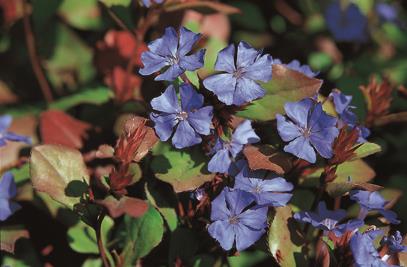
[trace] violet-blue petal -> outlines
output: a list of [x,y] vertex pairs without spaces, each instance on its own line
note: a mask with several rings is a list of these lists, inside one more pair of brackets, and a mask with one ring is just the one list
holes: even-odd
[[387,221],[388,221],[392,224],[400,224],[401,222],[401,221],[397,219],[397,213],[394,213],[396,212],[390,210],[382,209],[383,210],[379,210],[379,213],[383,215]]
[[346,233],[346,232],[351,231],[351,232],[355,230],[364,225],[364,221],[362,220],[357,219],[353,219],[351,220],[350,220],[345,223],[339,225],[334,229],[331,231],[338,237],[339,237]]
[[179,44],[178,51],[179,55],[183,56],[185,55],[192,50],[193,45],[198,41],[201,36],[201,34],[197,34],[189,30],[184,27],[181,27],[179,33],[180,31],[179,38]]
[[201,108],[203,105],[204,99],[203,95],[199,94],[191,85],[187,83],[183,83],[180,87],[181,105],[183,111],[190,111]]
[[166,59],[165,57],[156,54],[151,52],[152,51],[147,51],[142,53],[141,57],[141,61],[142,61],[144,66],[138,72],[142,75],[149,75],[159,71],[160,70],[164,67],[169,65],[169,63]]
[[[267,221],[267,208],[262,208],[264,209],[249,210],[241,214],[239,217],[241,224],[235,225],[236,237],[236,248],[238,251],[242,251],[249,247],[262,237],[261,236],[265,233],[265,229],[264,229],[266,225],[264,225]],[[259,228],[259,226],[263,226],[263,227]],[[261,222],[265,223],[262,225]]]
[[236,89],[233,96],[233,104],[239,106],[245,103],[250,102],[254,100],[262,97],[265,95],[265,91],[259,84],[252,80],[242,77],[238,79],[237,78]]
[[309,112],[313,106],[314,104],[313,100],[309,98],[306,98],[302,100],[297,102],[289,102],[285,103],[284,108],[285,111],[287,115],[294,123],[302,128],[306,128],[307,127]]
[[407,246],[405,245],[403,245],[403,238],[400,232],[398,231],[396,231],[394,235],[384,236],[382,240],[381,239],[381,244],[382,246],[387,245],[389,249],[390,254],[394,254],[398,253],[407,252]]
[[240,190],[232,190],[226,189],[230,191],[228,191],[225,196],[226,202],[230,210],[232,215],[237,215],[241,213],[248,205],[254,202],[254,198],[250,193]]
[[397,8],[393,5],[388,3],[377,3],[375,6],[375,10],[381,20],[391,22],[396,22],[398,17],[398,12]]
[[190,124],[194,129],[197,132],[204,135],[209,135],[210,133],[211,123],[213,115],[213,107],[211,106],[206,106],[188,114],[188,119],[187,119]]
[[9,199],[15,197],[15,196],[17,192],[17,188],[15,183],[14,178],[11,172],[5,172],[7,173],[3,174],[2,178],[0,181],[0,198],[3,199]]
[[0,221],[4,221],[22,207],[19,204],[12,201],[10,201],[6,199],[1,199],[0,197]]
[[149,50],[154,53],[165,57],[170,56],[176,56],[178,44],[178,36],[176,30],[172,27],[167,27],[165,30],[164,35],[160,38],[159,38],[152,42],[148,45]]
[[232,142],[244,145],[245,144],[250,144],[255,143],[260,141],[260,139],[253,129],[250,120],[244,120],[243,122],[239,124],[233,133],[232,138]]
[[338,90],[333,90],[330,94],[333,100],[336,112],[339,114],[343,113],[349,106],[352,100],[352,96],[350,95],[346,95],[342,93]]
[[267,82],[271,80],[272,76],[272,60],[271,56],[267,54],[260,57],[252,64],[246,67],[243,76],[244,77],[248,78],[254,81],[260,81]]
[[259,55],[260,55],[259,51],[255,49],[245,42],[243,41],[242,41],[238,44],[236,65],[237,69],[242,68],[244,68],[248,67],[253,64]]
[[322,131],[328,128],[332,128],[336,129],[337,118],[334,117],[329,115],[323,111],[321,103],[316,103],[309,118],[308,128],[310,128],[312,133]]
[[229,153],[230,152],[226,149],[221,149],[214,154],[210,160],[208,164],[208,170],[213,173],[219,172],[220,173],[227,173],[232,161],[231,161]]
[[233,225],[229,224],[227,220],[219,220],[214,222],[209,225],[208,230],[209,234],[220,243],[221,247],[225,250],[230,250],[233,246],[233,245],[235,238],[235,234],[233,230]]
[[288,142],[302,135],[300,131],[300,128],[293,123],[294,122],[289,121],[283,116],[279,114],[276,115],[277,123],[277,129],[279,134],[283,141]]
[[322,157],[325,158],[329,159],[333,156],[333,152],[332,145],[339,132],[337,128],[331,127],[332,128],[327,128],[321,131],[314,133],[313,132],[310,136],[310,142]]
[[160,75],[156,76],[154,80],[157,81],[172,81],[174,80],[183,73],[184,73],[185,70],[178,64],[172,64],[174,65],[170,65],[170,67],[162,73]]
[[4,132],[11,126],[12,120],[12,116],[8,115],[3,115],[1,116],[0,117],[0,133],[3,132]]
[[32,144],[31,138],[26,136],[19,135],[11,132],[7,132],[3,134],[4,138],[10,141],[18,142],[22,142],[28,144]]
[[190,71],[193,71],[203,67],[204,63],[204,57],[206,50],[204,49],[202,49],[200,50],[194,54],[186,56],[186,55],[181,57],[179,63],[182,69]]
[[203,81],[205,88],[212,92],[217,96],[220,101],[228,105],[232,105],[237,81],[233,74],[225,73],[221,73],[223,74],[219,74],[213,75],[207,78]]
[[151,100],[151,105],[153,109],[159,111],[167,113],[178,113],[182,110],[181,109],[179,105],[177,95],[175,91],[175,89],[173,85],[169,85],[166,89],[163,94]]
[[[312,78],[318,75],[318,72],[313,72],[311,68],[307,65],[301,65],[301,63],[297,60],[293,60],[287,64],[285,64],[286,67],[292,70],[300,72],[305,75],[311,78]],[[281,64],[281,62],[277,64]],[[274,64],[276,64],[275,62]]]
[[187,120],[183,120],[179,122],[174,135],[172,139],[172,142],[175,147],[179,149],[192,146],[201,143],[202,139],[199,134],[198,135],[188,122]]
[[154,128],[156,133],[159,137],[161,141],[166,141],[171,137],[173,130],[173,129],[177,123],[176,115],[174,114],[166,114],[168,115],[162,114],[164,115],[157,114],[152,112],[151,114],[150,112],[150,118],[154,123]]
[[288,144],[284,146],[284,151],[292,154],[311,163],[315,163],[316,161],[316,154],[314,150],[310,144],[309,140],[301,136],[292,141]]
[[231,215],[231,213],[226,203],[226,199],[225,194],[226,196],[226,190],[222,190],[220,194],[211,202],[211,219],[212,221],[221,220],[227,220]]
[[379,267],[388,267],[387,263],[381,260],[380,256],[374,244],[374,239],[377,234],[373,232],[379,232],[377,231],[371,231],[367,233],[361,233],[357,232],[351,237],[350,242],[350,246],[355,262],[355,266],[360,267],[370,266]]
[[215,65],[215,70],[218,71],[223,71],[227,72],[231,74],[235,72],[236,69],[235,64],[235,46],[234,44],[230,44],[230,45],[223,49],[218,53],[217,59]]

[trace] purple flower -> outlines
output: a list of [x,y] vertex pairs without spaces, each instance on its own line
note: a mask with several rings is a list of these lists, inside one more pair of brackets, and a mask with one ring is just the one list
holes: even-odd
[[377,3],[375,6],[375,10],[381,20],[387,22],[396,22],[398,18],[398,12],[395,6],[387,3]]
[[164,0],[142,0],[143,5],[146,7],[150,7],[153,3],[160,4],[164,2]]
[[196,34],[183,27],[180,28],[179,39],[177,33],[173,27],[167,27],[163,36],[150,43],[148,47],[150,51],[146,51],[141,55],[141,59],[144,65],[145,66],[138,72],[143,75],[149,75],[166,67],[168,68],[154,79],[158,81],[162,80],[173,81],[187,70],[192,71],[203,67],[205,50],[201,49],[197,53],[188,55],[192,49],[193,45],[199,40],[201,34]]
[[285,104],[284,108],[288,117],[290,120],[279,114],[276,115],[277,123],[277,127],[280,137],[286,142],[290,143],[284,147],[284,151],[291,153],[302,159],[306,160],[311,163],[316,163],[316,155],[314,147],[320,155],[325,158],[330,158],[333,156],[332,147],[332,143],[340,131],[335,127],[337,120],[336,118],[325,113],[322,109],[322,103],[316,103],[313,99],[308,98],[297,102],[290,102]]
[[273,62],[273,64],[281,64],[288,68],[289,69],[299,72],[300,72],[307,76],[311,78],[316,76],[320,73],[318,72],[313,72],[311,68],[307,65],[301,65],[301,63],[297,60],[293,60],[287,64],[283,64],[280,59],[274,59]]
[[370,134],[370,130],[362,125],[358,125],[358,119],[355,113],[351,110],[356,107],[350,105],[353,97],[351,95],[347,95],[343,94],[340,90],[334,89],[330,94],[330,96],[333,100],[336,112],[338,113],[340,119],[338,125],[341,129],[345,124],[352,128],[356,128],[359,132],[358,143],[362,143],[367,141],[366,139]]
[[7,130],[10,126],[12,121],[12,117],[9,115],[2,115],[4,116],[0,116],[0,147],[5,146],[7,141],[23,142],[27,144],[31,144],[31,139],[28,137],[15,134],[16,133],[8,132]]
[[222,192],[212,201],[211,210],[211,219],[213,222],[209,225],[208,230],[209,234],[220,243],[221,247],[225,250],[230,250],[233,246],[233,245],[236,240],[236,250],[241,251],[247,248],[257,241],[265,232],[265,229],[267,225],[267,207],[252,209],[247,207],[254,202],[254,197],[249,193],[239,190],[232,190],[229,188],[224,188]]
[[11,172],[6,172],[2,177],[0,181],[0,221],[4,221],[14,213],[21,208],[21,206],[15,202],[10,200],[11,199],[16,196],[17,190],[16,185],[14,181],[14,178]]
[[354,259],[356,267],[365,267],[369,266],[380,267],[387,267],[389,266],[386,262],[382,261],[378,252],[374,244],[374,240],[380,235],[384,233],[380,230],[375,230],[373,231],[368,231],[362,234],[362,233],[357,232],[351,237],[350,242],[350,246]]
[[299,221],[307,223],[311,223],[314,227],[326,231],[331,231],[338,237],[342,235],[348,231],[352,231],[364,225],[363,221],[358,219],[354,219],[342,224],[337,224],[346,217],[346,211],[341,209],[335,210],[333,211],[327,210],[325,202],[319,202],[317,210],[317,213],[311,212],[310,211],[306,212],[302,211],[294,214],[294,218]]
[[246,163],[245,165],[235,178],[235,183],[234,188],[242,190],[250,193],[254,196],[256,201],[258,205],[265,206],[271,206],[278,207],[285,206],[292,196],[292,193],[284,193],[291,191],[293,187],[292,183],[288,182],[283,178],[279,177],[273,173],[262,170],[254,171],[250,171]]
[[386,210],[385,207],[389,201],[384,200],[382,196],[381,196],[379,192],[372,192],[361,190],[352,190],[350,193],[350,199],[357,201],[361,208],[359,216],[359,219],[364,219],[369,211],[376,211],[383,215],[390,223],[394,224],[398,224],[401,222],[397,218],[397,214],[390,210]]
[[221,139],[222,138],[217,138],[215,145],[212,150],[213,156],[208,164],[208,171],[213,172],[228,173],[228,169],[232,167],[232,162],[242,150],[244,145],[258,142],[260,139],[254,131],[251,125],[251,121],[245,120],[236,128],[234,132],[230,141],[226,141]]
[[367,18],[362,14],[357,5],[351,3],[344,7],[343,8],[338,0],[327,7],[325,11],[325,18],[328,28],[331,32],[337,41],[346,41],[348,42],[352,41],[361,42],[367,40]]
[[213,75],[207,78],[203,82],[204,86],[215,94],[220,101],[228,105],[240,105],[262,97],[266,94],[264,90],[256,81],[268,82],[272,76],[272,58],[267,54],[261,55],[262,52],[254,49],[248,44],[244,42],[240,42],[238,46],[235,61],[235,45],[232,44],[220,51],[217,58],[214,69],[223,73]]
[[150,115],[151,120],[155,123],[154,127],[157,134],[162,141],[166,141],[171,137],[174,127],[176,127],[175,133],[172,138],[173,145],[177,148],[182,148],[192,146],[201,142],[202,140],[199,134],[205,135],[209,135],[210,131],[213,107],[209,106],[202,107],[204,99],[202,95],[197,93],[195,89],[189,84],[184,83],[180,85],[181,105],[179,105],[177,95],[175,91],[174,86],[170,85],[161,96],[152,99],[151,104],[152,108],[161,113],[156,113],[152,112]]
[[407,246],[402,244],[403,242],[403,238],[398,230],[394,235],[387,236],[389,237],[386,237],[385,235],[381,241],[381,245],[384,246],[386,245],[387,246],[389,250],[389,254],[395,254],[403,252],[407,252]]

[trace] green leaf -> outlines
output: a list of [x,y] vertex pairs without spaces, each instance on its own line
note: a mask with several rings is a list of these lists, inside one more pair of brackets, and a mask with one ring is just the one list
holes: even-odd
[[318,79],[308,77],[299,72],[288,69],[284,65],[274,64],[272,70],[272,80],[263,86],[266,91],[266,95],[262,98],[253,102],[244,110],[237,113],[239,116],[255,120],[266,121],[275,119],[275,114],[284,114],[284,104],[287,102],[293,102],[301,100],[304,98],[314,96],[319,90],[322,84],[322,81]]
[[309,55],[309,57],[308,62],[313,69],[317,69],[322,71],[326,70],[333,64],[333,60],[332,59],[328,54],[321,52],[314,52]]
[[178,219],[177,214],[175,209],[176,201],[172,188],[169,186],[165,187],[161,185],[157,186],[151,183],[146,183],[145,188],[146,196],[149,202],[156,208],[157,208],[166,221],[170,231],[174,231],[177,227],[178,223]]
[[274,258],[281,267],[307,266],[302,249],[305,243],[303,237],[299,233],[295,221],[292,217],[292,209],[288,206],[283,207],[276,207],[274,214],[270,218],[270,226],[268,234],[268,243],[269,249]]
[[83,184],[89,184],[89,176],[81,153],[77,150],[57,145],[41,145],[33,148],[31,152],[30,165],[30,173],[33,186],[37,191],[44,192],[57,201],[72,209],[75,204],[80,202],[81,192],[77,191],[77,189],[83,189]]
[[99,258],[90,258],[86,260],[85,261],[82,265],[82,267],[101,267],[102,265],[103,264],[101,259]]
[[268,254],[262,251],[258,250],[254,251],[245,251],[241,252],[238,256],[232,256],[228,257],[228,260],[230,267],[250,267],[255,266],[264,260],[268,257]]
[[147,255],[150,251],[160,243],[163,237],[164,229],[163,220],[160,214],[154,207],[150,205],[149,209],[141,218],[136,218],[130,217],[126,215],[124,218],[124,222],[126,230],[126,244],[123,253],[124,258],[124,262],[123,266],[133,266],[136,260]]
[[48,77],[54,87],[61,88],[65,86],[72,90],[76,89],[78,85],[91,81],[96,73],[93,63],[93,50],[71,30],[63,24],[59,23],[55,25],[55,43],[50,57],[46,60],[47,72]]
[[30,179],[30,165],[27,163],[18,168],[14,168],[10,170],[14,177],[14,181],[18,184],[24,183],[26,181]]
[[128,7],[130,5],[131,1],[132,0],[99,0],[107,6],[109,7],[116,6],[121,6]]
[[200,148],[196,146],[191,148],[181,150],[177,150],[167,143],[159,143],[153,150],[154,157],[151,164],[151,167],[157,178],[172,185],[176,193],[177,192],[182,192],[196,189],[204,183],[213,179],[214,175],[207,171],[207,165],[208,159],[200,149]]
[[61,17],[69,24],[72,26],[82,30],[91,30],[100,29],[103,24],[102,22],[101,11],[98,4],[98,0],[64,0],[60,6],[58,12]]
[[[75,251],[79,253],[86,253],[99,254],[96,235],[95,230],[91,227],[81,221],[79,221],[76,225],[70,228],[67,233],[69,245]],[[101,235],[102,241],[105,245],[108,239],[108,235],[114,224],[114,221],[109,217],[105,217],[102,222],[101,231]]]
[[355,154],[356,154],[353,160],[358,159],[360,159],[368,156],[382,151],[381,146],[377,144],[369,142],[365,142],[359,147],[355,150]]
[[78,105],[83,104],[89,104],[100,105],[105,103],[109,101],[113,97],[113,93],[109,88],[105,87],[97,87],[99,88],[85,90],[62,98],[50,104],[50,108],[52,109],[67,110]]
[[233,23],[238,25],[244,29],[255,31],[262,32],[266,31],[268,25],[264,17],[261,9],[255,4],[250,2],[244,1],[233,1],[233,6],[242,10],[242,14],[237,14],[230,17]]

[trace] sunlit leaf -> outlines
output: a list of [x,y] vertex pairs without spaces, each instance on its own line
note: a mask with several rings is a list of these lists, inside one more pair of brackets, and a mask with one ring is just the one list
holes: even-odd
[[358,159],[366,157],[376,153],[381,152],[381,146],[377,144],[369,142],[365,142],[367,143],[364,143],[359,147],[355,150],[355,155],[354,159]]
[[102,25],[101,11],[98,5],[98,0],[64,0],[59,7],[58,12],[61,17],[63,17],[66,22],[75,27],[82,30],[91,30],[100,29]]
[[293,102],[301,100],[304,98],[314,96],[318,91],[322,85],[322,81],[318,79],[308,77],[299,72],[291,70],[282,65],[274,64],[272,70],[272,80],[268,83],[264,84],[264,88],[266,89],[266,95],[262,98],[248,105],[244,110],[237,113],[240,116],[251,119],[263,121],[271,120],[275,119],[275,115],[279,113],[284,114],[284,104],[287,102]]
[[29,238],[29,232],[23,228],[21,227],[4,227],[2,226],[0,230],[0,250],[2,250],[10,253],[14,253],[15,247],[15,243],[21,238]]
[[130,5],[131,1],[132,0],[98,0],[100,1],[105,4],[105,5],[109,7],[114,6],[122,6],[126,7]]
[[174,149],[168,143],[161,143],[153,149],[154,157],[152,161],[151,166],[157,178],[172,185],[175,191],[178,192],[187,191],[195,189],[204,183],[213,179],[214,175],[207,171],[207,165],[208,159],[201,150],[197,147],[181,150]]
[[118,200],[111,196],[110,196],[102,200],[97,201],[97,203],[105,207],[108,211],[110,216],[114,218],[120,217],[124,214],[136,218],[140,217],[148,210],[148,205],[146,201],[136,198],[124,196],[119,200]]
[[41,145],[33,148],[30,160],[31,178],[34,188],[38,191],[46,193],[54,199],[72,209],[75,204],[79,202],[81,196],[81,192],[77,192],[77,186],[81,185],[84,183],[89,184],[89,176],[81,154],[79,151],[58,145]]

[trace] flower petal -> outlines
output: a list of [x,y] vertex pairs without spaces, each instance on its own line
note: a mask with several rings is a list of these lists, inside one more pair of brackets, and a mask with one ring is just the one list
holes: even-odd
[[210,129],[212,121],[213,113],[213,107],[211,106],[206,106],[188,114],[188,121],[195,130],[197,132],[204,135],[209,135],[210,133]]
[[197,34],[183,27],[180,28],[180,33],[179,46],[178,51],[179,55],[183,56],[185,55],[192,50],[193,45],[198,41],[201,36],[201,34]]
[[227,173],[229,168],[231,164],[231,160],[230,158],[229,151],[226,149],[222,149],[218,151],[217,151],[211,159],[208,164],[208,170],[213,173],[217,172],[222,173]]
[[236,89],[236,78],[234,78],[232,74],[224,73],[222,74],[216,74],[211,76],[207,78],[203,81],[204,86],[210,91],[211,91],[217,96],[220,101],[228,105],[232,105],[233,101],[234,93]]
[[279,134],[283,141],[288,142],[302,135],[300,131],[299,127],[290,121],[289,121],[283,116],[279,114],[276,115],[277,123],[277,129]]
[[241,145],[255,143],[260,141],[260,139],[253,129],[250,120],[246,120],[241,123],[238,126],[235,130],[232,136],[232,143],[243,144]]
[[206,50],[204,49],[202,49],[200,50],[194,54],[188,56],[184,56],[180,57],[180,61],[179,63],[182,69],[190,71],[193,71],[203,67],[204,63],[204,57]]
[[12,122],[12,116],[8,115],[4,115],[0,116],[0,133],[6,131],[10,126]]
[[245,68],[253,64],[259,55],[259,51],[255,49],[247,43],[243,41],[241,41],[238,46],[237,55],[237,59],[236,63],[237,69],[241,68]]
[[14,213],[22,207],[18,204],[12,201],[9,201],[5,199],[0,199],[0,221],[4,221],[8,218]]
[[273,61],[270,55],[266,54],[257,59],[253,64],[248,66],[245,68],[245,72],[242,77],[248,78],[255,81],[260,81],[267,82],[271,80],[272,76],[272,63]]
[[204,101],[204,97],[195,90],[192,85],[187,83],[183,83],[180,87],[181,105],[183,111],[191,111],[195,109],[198,109],[202,107]]
[[186,71],[178,64],[174,64],[169,67],[169,68],[159,75],[153,80],[158,81],[173,81],[178,77]]
[[250,102],[254,100],[262,97],[265,95],[265,91],[259,84],[252,80],[242,77],[238,79],[237,80],[236,89],[234,93],[233,100],[233,104],[239,106],[245,103]]
[[173,85],[169,85],[166,89],[163,94],[158,97],[152,99],[151,101],[151,105],[153,109],[159,111],[167,113],[179,113],[181,110],[179,105],[177,96]]
[[215,65],[215,70],[218,71],[223,71],[227,72],[231,74],[235,72],[236,68],[235,67],[235,46],[234,44],[230,44],[230,45],[223,49],[218,53],[217,59]]
[[241,224],[237,224],[234,228],[236,232],[236,248],[238,251],[242,251],[249,247],[262,237],[261,236],[265,233],[265,229],[261,229],[257,230],[247,226]]
[[291,199],[293,194],[289,193],[280,193],[266,192],[262,192],[258,194],[257,203],[260,205],[279,207],[285,206],[290,200]]
[[221,247],[225,250],[230,250],[233,246],[235,235],[232,225],[230,225],[228,221],[216,221],[209,225],[208,230],[209,234],[220,243]]
[[192,146],[201,143],[202,140],[199,134],[198,135],[195,131],[186,120],[182,120],[184,121],[180,121],[178,125],[174,135],[172,139],[172,142],[175,147],[179,149]]
[[294,187],[292,183],[288,182],[283,178],[282,177],[278,177],[270,179],[271,178],[270,176],[274,177],[274,174],[270,174],[265,178],[267,179],[263,180],[261,184],[263,191],[283,192],[287,192],[293,190]]
[[160,70],[164,67],[169,65],[169,64],[165,57],[155,54],[149,51],[147,51],[142,53],[141,57],[141,61],[143,62],[144,67],[139,70],[140,75],[149,75],[159,71]]
[[309,98],[307,98],[297,102],[289,102],[284,105],[284,108],[288,117],[292,120],[293,120],[295,124],[304,129],[307,128],[308,122],[307,124],[308,120],[309,113],[314,104],[313,100]]
[[177,124],[176,114],[172,114],[162,115],[154,113],[150,113],[150,119],[155,123],[154,128],[156,133],[159,137],[161,141],[167,141],[170,137],[172,134],[174,126]]
[[312,133],[310,136],[310,142],[322,157],[326,158],[330,158],[333,156],[333,152],[332,145],[335,139],[339,133],[339,129],[332,127],[331,128],[327,128],[322,131],[316,133]]
[[227,205],[228,206],[232,216],[235,216],[241,214],[243,210],[251,204],[255,200],[252,194],[249,193],[242,190],[236,189],[235,190],[225,189],[226,191],[225,197]]
[[292,154],[311,163],[315,163],[316,161],[316,154],[314,150],[311,146],[309,142],[310,141],[306,139],[302,136],[300,136],[292,141],[287,145],[284,147],[284,151]]
[[156,54],[164,57],[171,56],[175,56],[177,53],[178,42],[178,38],[176,30],[172,27],[167,27],[163,36],[162,37],[155,40],[148,45],[148,47],[150,51]]
[[17,189],[14,179],[13,174],[10,172],[6,172],[2,177],[2,178],[0,181],[0,198],[3,199],[8,199],[12,198],[16,195]]
[[226,203],[226,199],[225,196],[228,190],[229,189],[225,188],[221,192],[211,203],[211,220],[213,221],[220,220],[224,220],[228,219],[231,215]]
[[22,136],[11,132],[7,132],[4,134],[4,138],[10,141],[19,142],[23,142],[27,144],[32,144],[31,138],[26,136]]

